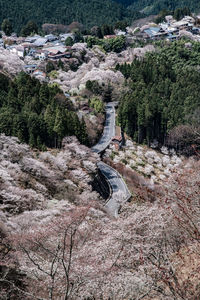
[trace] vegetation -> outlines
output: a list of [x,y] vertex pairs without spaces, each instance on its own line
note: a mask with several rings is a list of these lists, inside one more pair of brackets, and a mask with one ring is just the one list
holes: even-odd
[[55,71],[55,67],[54,64],[50,61],[48,61],[46,65],[46,72],[49,73],[53,71],[54,69]]
[[[0,293],[3,299],[38,299],[58,300],[58,295],[64,299],[145,299],[144,295],[148,294],[148,299],[174,299],[178,300],[189,299],[193,300],[200,298],[199,281],[199,252],[200,246],[199,205],[200,183],[199,162],[190,162],[189,166],[175,178],[170,180],[168,186],[156,188],[148,188],[148,184],[128,168],[120,169],[138,193],[134,198],[134,202],[125,204],[119,193],[115,193],[115,199],[121,204],[121,212],[117,219],[112,218],[102,209],[102,205],[95,200],[96,195],[88,190],[81,194],[82,198],[74,192],[70,193],[69,178],[72,180],[71,187],[74,186],[74,174],[78,174],[77,179],[81,186],[83,178],[87,177],[81,163],[83,156],[88,158],[92,154],[74,143],[54,157],[50,152],[40,154],[39,159],[35,159],[30,151],[12,141],[6,142],[3,137],[4,147],[3,151],[4,156],[0,165],[3,183],[0,189],[2,213],[0,228],[0,257],[1,261],[0,280]],[[49,198],[50,189],[54,190],[64,194],[64,201],[60,201],[56,194]],[[16,209],[14,213],[8,210],[14,215],[7,218],[3,211],[15,205]],[[14,154],[21,161],[13,163]],[[41,210],[38,201],[43,205]],[[51,204],[57,199],[56,205]],[[84,190],[89,185],[84,185]],[[20,274],[25,276],[20,279]]]
[[196,11],[200,9],[200,4],[198,1],[194,0],[175,0],[177,1],[171,0],[144,0],[115,0],[115,1],[124,5],[125,6],[129,6],[129,9],[140,11],[142,10],[144,13],[149,14],[155,14],[159,12],[164,9],[171,10],[169,11],[173,11],[177,8],[180,8],[189,7],[191,11]]
[[102,25],[106,23],[113,24],[120,20],[132,20],[138,18],[141,14],[138,12],[127,10],[120,4],[109,0],[91,0],[87,1],[81,0],[74,0],[73,2],[69,0],[61,1],[63,0],[51,0],[53,1],[46,0],[40,1],[34,0],[30,1],[20,0],[0,0],[0,24],[5,18],[9,17],[13,23],[13,27],[17,32],[21,31],[22,26],[26,25],[30,19],[40,26],[44,23],[48,23],[68,25],[75,20],[89,28],[96,25]]
[[[124,64],[116,67],[125,75],[129,89],[122,97],[119,109],[118,120],[125,132],[137,141],[141,143],[147,141],[148,144],[155,139],[162,143],[165,143],[168,131],[181,124],[188,124],[188,116],[193,115],[200,106],[199,96],[200,90],[199,84],[200,74],[197,67],[200,63],[200,47],[199,43],[192,43],[192,49],[185,48],[185,41],[179,41],[161,48],[159,53],[148,54],[143,61],[134,60],[131,65]],[[196,118],[189,117],[190,120],[199,118],[199,116]]]
[[27,36],[33,34],[37,34],[38,32],[38,28],[36,23],[32,21],[30,21],[22,28],[21,33],[22,36]]
[[92,108],[94,108],[94,111],[97,113],[103,113],[104,111],[104,105],[103,101],[102,101],[98,98],[93,98],[89,100],[89,106]]
[[183,7],[185,8],[178,8],[173,11],[170,11],[166,9],[163,9],[156,18],[156,20],[155,18],[156,23],[160,23],[164,21],[165,21],[165,16],[170,15],[172,15],[177,21],[182,19],[185,16],[190,16],[191,14],[191,12],[189,8],[187,7]]
[[125,49],[126,45],[126,40],[124,36],[119,36],[119,37],[107,39],[99,39],[96,37],[88,37],[87,42],[88,47],[91,48],[95,45],[99,45],[100,46],[107,52],[111,52],[111,51],[119,53],[120,52],[124,49]]
[[7,36],[10,36],[12,32],[12,25],[10,21],[11,20],[5,19],[4,19],[2,23],[1,28]]
[[88,80],[86,83],[86,89],[87,89],[93,93],[95,95],[100,95],[102,92],[102,88],[99,84],[97,80],[92,80],[94,81]]
[[66,38],[65,43],[66,46],[73,46],[74,42],[72,38],[71,37],[67,37],[69,38]]
[[33,147],[37,147],[40,149],[45,149],[45,146],[54,147],[59,147],[64,136],[71,135],[76,135],[79,140],[83,143],[87,143],[87,136],[85,124],[83,120],[80,122],[76,113],[72,109],[72,105],[65,97],[57,86],[52,86],[50,87],[46,84],[40,84],[40,82],[24,73],[20,73],[14,81],[9,80],[6,76],[0,74],[0,132],[10,136],[17,136],[20,141],[28,143]]
[[[105,102],[111,102],[113,97],[113,88],[110,83],[109,81],[108,84],[104,84],[100,85],[97,80],[92,80],[94,81],[88,80],[86,83],[86,89],[92,93],[93,95],[97,96],[101,96],[102,101]],[[97,97],[94,97],[94,99],[96,99],[100,101]],[[100,106],[101,108],[101,105]]]

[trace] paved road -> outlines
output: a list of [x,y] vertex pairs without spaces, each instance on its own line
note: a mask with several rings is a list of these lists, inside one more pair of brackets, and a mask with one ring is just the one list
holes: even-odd
[[115,102],[111,102],[107,104],[105,109],[106,111],[106,118],[103,135],[102,136],[98,143],[94,146],[92,148],[93,151],[97,153],[100,153],[106,149],[110,143],[111,139],[115,136],[115,107],[116,103]]
[[[104,175],[110,186],[112,190],[112,196],[108,201],[105,206],[105,207],[111,215],[117,217],[120,206],[122,203],[127,201],[131,196],[131,195],[124,181],[119,173],[111,167],[106,164],[100,161],[97,165],[102,174]],[[120,204],[117,200],[119,197],[122,198]],[[115,195],[117,192],[118,196]]]
[[[120,206],[122,202],[126,202],[131,196],[131,195],[124,181],[119,173],[111,167],[101,161],[97,165],[99,169],[106,179],[112,191],[112,194],[105,206],[110,215],[117,217]],[[97,152],[95,153],[100,153],[106,149],[110,143],[111,139],[115,136],[115,110],[116,102],[111,102],[106,105],[106,118],[104,130],[103,134],[100,140],[96,145],[92,147],[92,151]],[[121,201],[120,203],[117,201],[120,196]],[[116,193],[118,196],[117,198]]]

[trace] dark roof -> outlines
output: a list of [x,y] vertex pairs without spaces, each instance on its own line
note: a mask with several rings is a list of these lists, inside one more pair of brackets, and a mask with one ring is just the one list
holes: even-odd
[[122,140],[122,136],[114,136],[112,139],[112,141],[116,141],[121,142]]

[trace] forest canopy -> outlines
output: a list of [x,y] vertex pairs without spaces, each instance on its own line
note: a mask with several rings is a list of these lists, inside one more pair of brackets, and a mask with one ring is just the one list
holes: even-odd
[[146,14],[156,14],[160,12],[160,11],[164,9],[168,10],[173,11],[178,8],[188,7],[190,10],[194,12],[199,10],[200,9],[200,5],[199,1],[195,0],[114,0],[117,2],[122,4],[127,7],[131,10],[135,10],[144,12]]
[[131,65],[125,64],[115,67],[122,72],[126,78],[128,89],[122,96],[119,109],[118,120],[125,132],[140,143],[145,142],[149,144],[156,138],[160,143],[164,144],[169,131],[179,125],[188,124],[195,127],[199,120],[199,116],[197,113],[200,107],[200,88],[199,84],[200,80],[200,74],[199,70],[200,60],[200,44],[195,42],[191,44],[191,48],[186,48],[184,39],[165,46],[160,48],[158,52],[148,54],[143,61],[134,60]]
[[76,0],[72,1],[68,0],[44,0],[40,1],[36,0],[5,0],[0,0],[0,25],[4,19],[9,19],[11,22],[15,31],[19,33],[23,26],[27,24],[30,20],[35,22],[39,26],[45,23],[61,24],[68,25],[74,21],[77,21],[85,26],[85,28],[89,28],[95,25],[113,24],[120,20],[133,20],[141,16],[139,12],[127,10],[123,5],[110,0],[90,0],[86,1],[82,0]]
[[80,121],[77,115],[73,110],[73,107],[71,103],[57,86],[48,86],[46,83],[42,84],[37,80],[24,73],[20,73],[12,82],[6,75],[0,74],[0,132],[10,136],[17,136],[21,142],[27,143],[32,147],[36,147],[43,150],[47,147],[59,147],[64,136],[72,135],[76,135],[80,142],[86,144],[88,142],[85,123],[84,120]]

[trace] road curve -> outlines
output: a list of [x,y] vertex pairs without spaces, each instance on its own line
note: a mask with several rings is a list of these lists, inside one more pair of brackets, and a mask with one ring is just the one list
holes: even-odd
[[[107,202],[105,206],[105,207],[111,216],[117,217],[119,209],[122,203],[127,201],[131,196],[131,195],[127,187],[127,186],[119,173],[114,169],[106,164],[100,161],[97,165],[99,169],[106,179],[112,190],[112,196]],[[120,202],[118,201],[119,196],[120,198]],[[121,194],[117,196],[117,193]]]
[[109,145],[111,141],[111,140],[115,135],[115,107],[116,103],[114,102],[108,102],[105,109],[106,111],[106,120],[105,122],[103,134],[99,141],[96,145],[92,147],[92,151],[98,153],[100,153],[104,151]]
[[[114,169],[101,161],[97,165],[100,171],[106,179],[112,191],[112,195],[109,198],[105,206],[109,214],[117,218],[119,209],[122,203],[127,201],[131,196],[131,195],[124,181],[119,173]],[[115,135],[115,110],[116,102],[111,102],[106,105],[106,118],[104,130],[102,137],[96,145],[92,147],[92,151],[99,154],[105,150],[109,145],[112,139]],[[122,198],[119,204],[118,198]],[[118,197],[115,194],[119,193]]]

